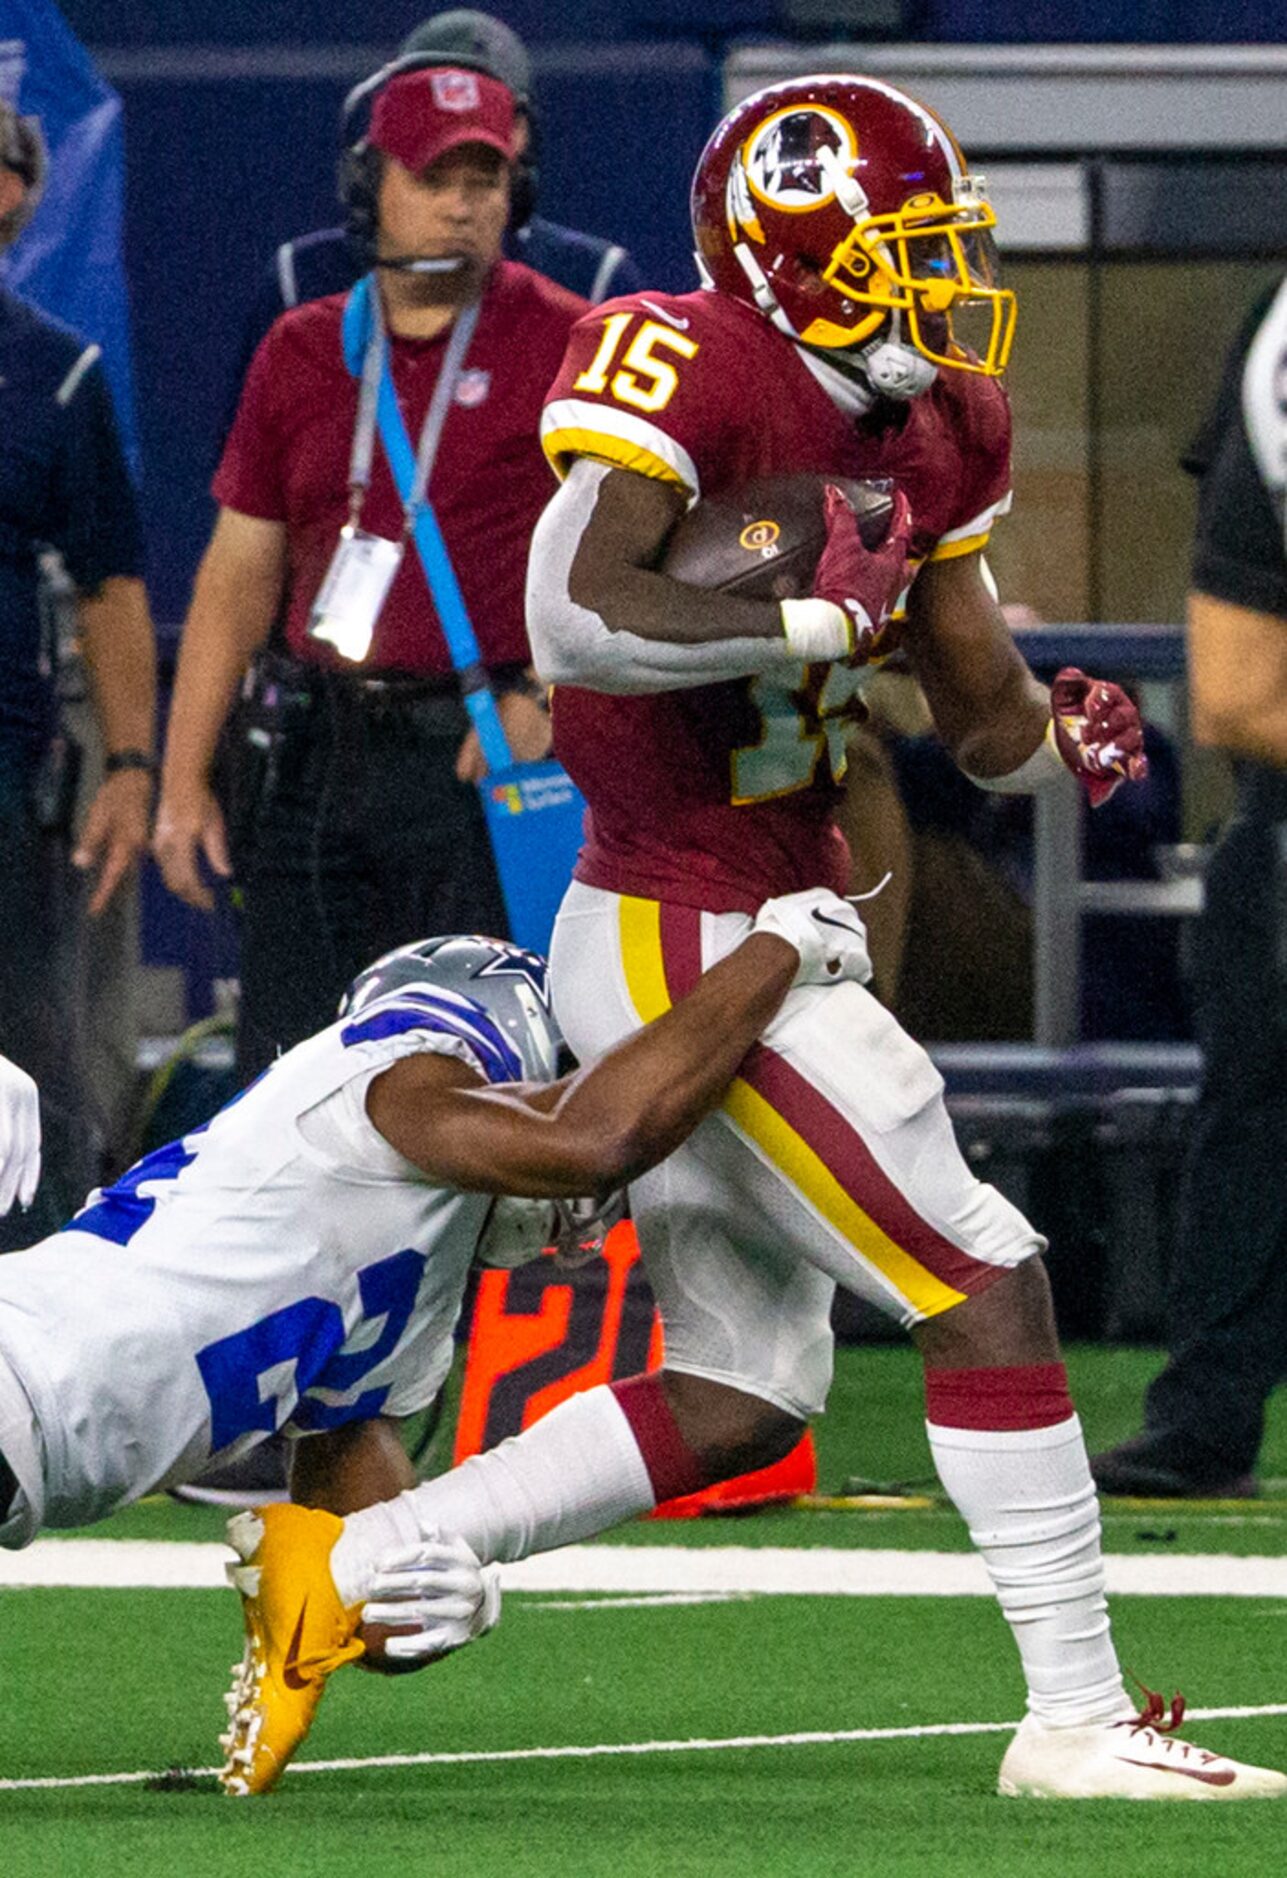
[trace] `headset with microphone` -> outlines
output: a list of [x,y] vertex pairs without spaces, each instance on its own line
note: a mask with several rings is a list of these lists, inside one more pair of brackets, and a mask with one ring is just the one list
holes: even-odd
[[407,54],[393,60],[354,87],[345,98],[341,114],[342,153],[338,172],[339,198],[345,213],[348,237],[364,268],[374,265],[422,275],[450,273],[465,264],[459,256],[436,259],[409,257],[377,260],[378,230],[377,198],[381,168],[381,152],[367,141],[371,114],[376,97],[397,77],[418,71],[459,69],[476,71],[505,85],[515,98],[516,114],[522,116],[528,127],[528,148],[511,163],[511,204],[508,227],[514,233],[526,225],[534,211],[538,173],[535,152],[536,129],[527,95],[513,90],[484,59],[472,55],[426,51]]

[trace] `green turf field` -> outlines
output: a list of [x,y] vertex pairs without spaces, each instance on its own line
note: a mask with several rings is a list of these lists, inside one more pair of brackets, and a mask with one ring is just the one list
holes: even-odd
[[[1164,1872],[1249,1878],[1283,1868],[1287,1810],[1278,1805],[1157,1807],[1001,1802],[990,1789],[1022,1692],[1007,1633],[986,1597],[740,1595],[718,1601],[658,1602],[567,1591],[510,1595],[498,1634],[421,1676],[393,1682],[344,1671],[331,1686],[308,1744],[277,1794],[263,1801],[230,1802],[209,1782],[83,1781],[211,1766],[238,1626],[232,1595],[210,1590],[11,1589],[0,1594],[0,1857],[5,1874],[358,1874],[412,1870],[480,1878],[551,1874],[647,1878],[655,1874],[1032,1874]],[[1195,1708],[1258,1710],[1287,1704],[1287,1596],[1122,1596],[1114,1607],[1123,1659],[1143,1678],[1184,1688]],[[928,1480],[914,1359],[894,1347],[844,1352],[830,1419],[820,1430],[822,1487],[837,1493],[850,1478]],[[1266,1499],[1244,1508],[1107,1507],[1108,1548],[1161,1575],[1181,1552],[1224,1583],[1223,1554],[1279,1559],[1287,1555],[1287,1416],[1280,1401],[1264,1459]],[[954,1514],[934,1508],[907,1513],[801,1512],[677,1524],[641,1523],[619,1536],[626,1545],[958,1552],[963,1542]],[[1139,1352],[1077,1351],[1073,1376],[1094,1446],[1129,1431],[1152,1360]],[[1287,1713],[1194,1722],[1192,1738],[1242,1757],[1287,1766]],[[207,1542],[219,1535],[220,1515],[163,1502],[136,1509],[92,1535]]]

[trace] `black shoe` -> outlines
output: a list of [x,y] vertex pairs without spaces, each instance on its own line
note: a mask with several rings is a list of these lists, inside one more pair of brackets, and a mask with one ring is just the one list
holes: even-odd
[[173,1486],[168,1490],[173,1498],[192,1503],[251,1508],[284,1501],[289,1498],[285,1442],[271,1437],[225,1467],[207,1472],[195,1481]]
[[1157,1498],[1248,1499],[1258,1495],[1259,1484],[1251,1471],[1238,1473],[1211,1454],[1188,1448],[1180,1461],[1175,1439],[1165,1442],[1146,1432],[1089,1459],[1093,1478],[1101,1493],[1120,1497]]

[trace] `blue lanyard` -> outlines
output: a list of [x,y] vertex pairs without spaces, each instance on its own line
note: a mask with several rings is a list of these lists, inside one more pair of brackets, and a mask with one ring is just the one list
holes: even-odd
[[[375,391],[374,419],[439,619],[464,700],[490,772],[511,768],[513,759],[449,552],[427,493],[428,473],[474,322],[454,334],[422,435],[420,451],[413,451],[394,388],[374,277],[368,274],[353,287],[345,308],[341,335],[346,366],[362,384],[350,479],[360,470],[360,443],[372,431],[371,390]],[[353,485],[362,488],[365,474]],[[369,476],[369,444],[366,471]]]

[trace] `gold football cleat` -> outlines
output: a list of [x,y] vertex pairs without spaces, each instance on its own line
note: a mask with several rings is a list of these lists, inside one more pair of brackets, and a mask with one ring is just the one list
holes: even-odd
[[229,1712],[229,1729],[220,1739],[226,1757],[219,1778],[225,1791],[239,1797],[271,1791],[307,1733],[331,1672],[364,1653],[357,1634],[362,1608],[342,1606],[330,1572],[330,1556],[343,1522],[330,1513],[281,1503],[234,1516],[227,1525],[228,1540],[243,1562],[227,1566],[228,1579],[241,1594],[246,1641],[242,1661],[234,1667],[234,1683],[224,1700]]

